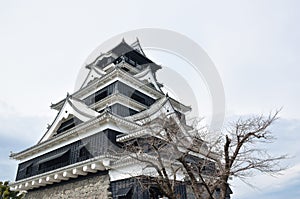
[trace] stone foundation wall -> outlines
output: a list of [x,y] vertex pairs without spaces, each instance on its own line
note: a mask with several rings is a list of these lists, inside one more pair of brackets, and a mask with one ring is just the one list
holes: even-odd
[[71,179],[67,181],[63,181],[59,183],[57,183],[40,188],[31,190],[29,190],[24,199],[78,199],[82,198],[95,199],[112,199],[111,194],[109,190],[110,183],[109,176],[107,172],[99,172],[94,174],[89,174],[86,176],[81,176],[75,179]]

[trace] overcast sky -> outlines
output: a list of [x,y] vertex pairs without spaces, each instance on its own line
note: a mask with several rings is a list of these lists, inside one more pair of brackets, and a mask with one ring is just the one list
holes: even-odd
[[[49,105],[62,99],[68,92],[72,93],[79,70],[92,51],[103,42],[113,36],[129,30],[147,27],[169,29],[188,36],[202,47],[213,61],[222,79],[226,97],[226,120],[242,115],[267,113],[282,106],[281,119],[272,127],[278,139],[269,149],[274,153],[288,153],[294,157],[286,162],[290,167],[284,174],[276,178],[263,176],[258,176],[249,180],[258,187],[251,188],[236,180],[232,181],[234,194],[232,198],[298,198],[300,182],[300,150],[297,144],[300,138],[300,110],[299,106],[300,96],[299,66],[300,62],[300,25],[299,3],[295,1],[258,0],[244,1],[152,1],[145,3],[139,1],[29,1],[8,1],[0,0],[0,142],[0,180],[14,180],[17,162],[8,159],[9,151],[16,152],[26,148],[37,142],[46,130],[47,123],[51,123],[55,116],[56,111],[50,110]],[[163,65],[169,64],[167,59],[155,60]],[[159,58],[158,53],[146,52],[153,58]]]

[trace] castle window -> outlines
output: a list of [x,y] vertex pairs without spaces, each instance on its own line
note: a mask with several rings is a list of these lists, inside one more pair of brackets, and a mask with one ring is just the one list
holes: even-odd
[[147,106],[148,106],[152,105],[155,101],[154,99],[129,86],[119,81],[117,85],[117,88],[119,92],[141,103]]
[[26,176],[31,174],[32,173],[32,169],[33,163],[32,163],[26,167],[26,170],[25,174]]
[[33,162],[29,162],[31,163],[23,163],[23,164],[22,168],[17,172],[19,173],[24,173],[25,176],[30,176],[32,172],[32,170]]
[[123,117],[125,117],[136,114],[137,112],[137,111],[130,108],[121,104],[117,103],[115,104],[110,107],[112,112]]
[[132,187],[126,187],[128,188],[119,189],[117,193],[116,192],[116,197],[119,199],[130,199],[132,198],[132,194],[131,193]]
[[78,161],[81,161],[86,160],[93,157],[89,150],[90,146],[89,148],[89,143],[85,143],[87,144],[81,144],[83,145],[79,146],[78,151],[79,149],[79,154]]
[[45,158],[37,162],[36,164],[38,164],[38,169],[40,172],[44,172],[52,170],[68,165],[69,163],[70,150],[68,149],[61,152],[51,156],[47,158]]
[[113,83],[96,92],[90,95],[86,98],[85,97],[84,101],[88,106],[97,102],[105,98],[113,93],[115,89],[116,83],[116,82]]
[[76,117],[72,117],[71,119],[64,121],[66,122],[61,123],[60,127],[57,130],[57,134],[59,134],[72,128],[76,126],[81,123],[83,122]]
[[108,91],[106,90],[104,91],[98,93],[98,91],[95,96],[95,102],[97,102],[101,100],[102,99],[103,99],[108,96]]
[[145,98],[144,98],[137,93],[139,92],[134,91],[136,92],[132,93],[131,98],[143,104],[147,103],[144,101],[146,101]]

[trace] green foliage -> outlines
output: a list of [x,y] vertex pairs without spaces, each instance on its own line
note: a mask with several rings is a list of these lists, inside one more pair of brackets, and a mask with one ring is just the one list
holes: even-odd
[[9,183],[10,182],[6,181],[3,183],[1,180],[0,183],[0,199],[20,199],[24,197],[24,194],[19,192],[20,191],[14,191],[10,189]]

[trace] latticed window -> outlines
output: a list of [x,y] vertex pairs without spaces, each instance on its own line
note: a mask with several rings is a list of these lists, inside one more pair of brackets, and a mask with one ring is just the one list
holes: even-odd
[[84,144],[82,145],[78,148],[79,152],[78,162],[79,161],[81,161],[86,160],[93,157],[91,153],[88,149],[90,148],[89,145],[90,144]]
[[110,107],[113,113],[114,113],[123,117],[124,117],[136,114],[138,112],[134,110],[121,104],[117,103],[115,104]]
[[37,165],[38,163],[38,170],[44,172],[49,171],[54,169],[59,168],[68,164],[69,162],[70,150],[66,150],[61,152],[44,159],[43,159],[36,163]]
[[[19,164],[19,167],[17,175],[16,180],[20,180],[25,178],[43,173],[56,169],[85,160],[86,160],[105,153],[108,148],[112,149],[116,151],[119,149],[116,145],[116,136],[121,133],[108,129],[105,130],[93,135],[74,142],[63,147],[55,150],[48,153],[27,161]],[[116,148],[111,148],[113,144]]]
[[141,103],[147,106],[148,106],[152,105],[155,101],[154,99],[129,86],[119,81],[117,83],[117,88],[119,92]]
[[95,103],[105,98],[113,93],[115,89],[116,83],[116,82],[113,83],[96,92],[90,95],[86,98],[85,97],[84,102],[88,105],[94,104]]
[[25,173],[26,175],[30,175],[32,172],[32,163],[27,167],[26,168],[26,172]]
[[148,106],[152,105],[155,101],[154,99],[144,94],[125,84],[119,81],[115,81],[115,82],[92,94],[83,100],[88,105],[94,104],[95,103],[103,99],[117,91],[122,94],[131,98],[147,106]]
[[76,126],[81,123],[83,122],[76,117],[73,117],[69,119],[62,123],[56,132],[58,133],[56,134],[59,134],[72,128]]

